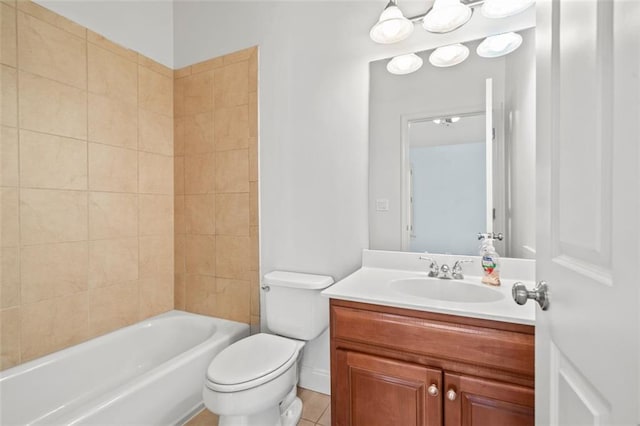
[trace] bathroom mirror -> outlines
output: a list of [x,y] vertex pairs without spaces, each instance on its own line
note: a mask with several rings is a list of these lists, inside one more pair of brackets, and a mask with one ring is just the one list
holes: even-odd
[[404,75],[393,75],[386,70],[389,59],[370,62],[369,133],[369,234],[371,249],[478,255],[477,233],[491,231],[504,234],[504,240],[495,243],[499,254],[509,257],[535,258],[535,250],[535,80],[535,33],[533,28],[517,31],[523,38],[522,45],[515,51],[505,56],[490,59],[477,56],[476,49],[481,40],[465,42],[471,53],[464,62],[451,67],[437,68],[428,63],[432,50],[417,52],[425,64],[418,71]]

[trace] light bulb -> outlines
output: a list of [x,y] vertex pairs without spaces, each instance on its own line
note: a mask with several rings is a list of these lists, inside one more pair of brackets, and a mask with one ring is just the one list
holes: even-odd
[[513,32],[506,33],[488,37],[479,44],[476,51],[479,56],[487,58],[493,58],[502,56],[510,53],[517,49],[521,45],[523,40],[521,35]]
[[435,0],[432,8],[423,19],[423,28],[429,32],[440,33],[444,33],[452,31],[458,28],[467,22],[472,17],[472,9],[468,6],[463,4],[458,0]]
[[461,44],[451,44],[453,45],[443,46],[436,49],[432,52],[429,58],[429,62],[436,67],[447,67],[459,64],[467,58],[469,54],[469,49],[465,46]]
[[414,53],[404,55],[396,56],[389,61],[387,65],[387,69],[390,73],[398,75],[402,75],[407,74],[414,72],[420,68],[423,64],[423,60],[419,56]]
[[386,44],[398,42],[403,40],[410,36],[413,31],[414,27],[413,23],[405,17],[399,8],[394,4],[390,2],[381,14],[379,20],[372,28],[370,32],[370,38],[377,43]]

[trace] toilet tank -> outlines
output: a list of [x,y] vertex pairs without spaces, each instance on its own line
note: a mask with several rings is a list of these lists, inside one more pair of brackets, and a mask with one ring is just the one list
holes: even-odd
[[317,337],[328,327],[329,319],[329,311],[328,300],[319,293],[333,283],[333,278],[329,276],[281,271],[272,271],[263,277],[263,287],[265,291],[265,306],[267,327],[274,333],[287,337],[303,340],[311,340]]

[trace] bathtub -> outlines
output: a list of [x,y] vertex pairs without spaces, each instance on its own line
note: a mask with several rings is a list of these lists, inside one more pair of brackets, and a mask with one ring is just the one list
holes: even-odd
[[84,424],[105,425],[170,425],[183,423],[203,407],[202,390],[207,367],[214,356],[230,344],[249,335],[249,326],[241,323],[177,311],[170,311],[105,335],[12,368],[0,373],[0,425],[27,425],[31,424],[64,425]]

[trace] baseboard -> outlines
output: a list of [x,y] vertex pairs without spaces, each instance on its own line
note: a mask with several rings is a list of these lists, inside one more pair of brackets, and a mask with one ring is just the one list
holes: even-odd
[[301,365],[299,385],[300,387],[325,394],[330,395],[330,375],[328,371],[313,368],[308,366]]

